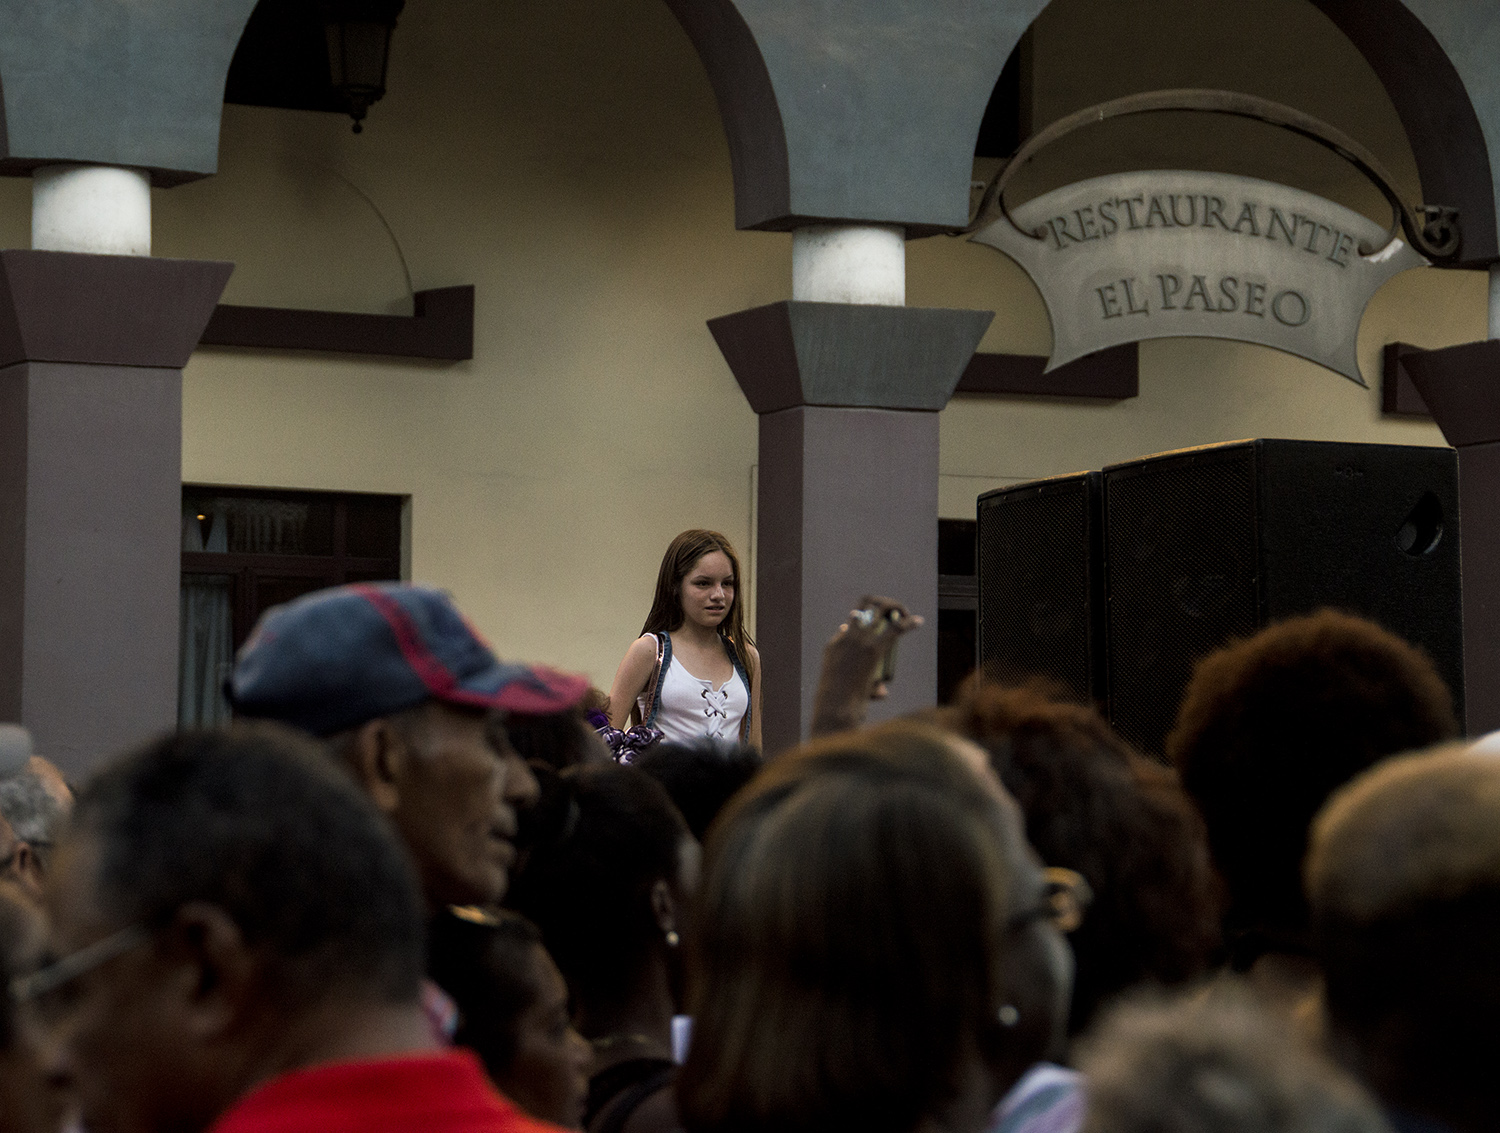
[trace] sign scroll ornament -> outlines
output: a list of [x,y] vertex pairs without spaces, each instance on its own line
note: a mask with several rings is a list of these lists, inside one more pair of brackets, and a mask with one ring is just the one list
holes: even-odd
[[1048,370],[1107,347],[1158,337],[1210,337],[1258,343],[1315,361],[1364,386],[1356,356],[1357,333],[1365,309],[1376,291],[1395,274],[1429,262],[1399,236],[1361,214],[1310,193],[1260,179],[1192,171],[1137,171],[1091,179],[1057,189],[998,216],[970,237],[1015,259],[1041,291],[1052,324],[1053,344]]

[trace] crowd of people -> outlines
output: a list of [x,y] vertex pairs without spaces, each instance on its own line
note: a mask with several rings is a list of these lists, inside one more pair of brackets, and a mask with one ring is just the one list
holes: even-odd
[[0,1007],[0,1129],[22,1133],[556,1133],[1404,1133],[1487,1133],[1500,1128],[1500,1096],[1489,1075],[1500,1013],[1500,758],[1460,739],[1451,696],[1424,654],[1369,622],[1328,610],[1284,621],[1201,661],[1160,758],[1133,751],[1095,710],[1046,689],[969,681],[953,704],[873,726],[863,722],[892,639],[921,625],[894,601],[867,597],[827,644],[809,741],[767,757],[757,751],[760,661],[737,613],[738,562],[723,536],[688,531],[669,552],[650,617],[607,697],[579,676],[498,660],[442,592],[414,585],[362,584],[322,591],[269,611],[238,655],[228,690],[238,719],[225,730],[179,732],[104,762],[75,793],[16,726],[0,726],[0,961],[11,993]]

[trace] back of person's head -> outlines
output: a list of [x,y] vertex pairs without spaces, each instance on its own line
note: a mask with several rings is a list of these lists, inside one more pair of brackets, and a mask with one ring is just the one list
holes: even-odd
[[664,901],[681,917],[696,862],[696,846],[682,818],[659,783],[631,767],[609,764],[573,768],[543,785],[543,797],[531,817],[528,851],[506,898],[506,905],[530,918],[542,931],[544,942],[576,995],[584,1002],[614,1001],[630,992],[645,962],[667,944],[662,918]]
[[500,723],[505,733],[505,739],[521,758],[532,764],[538,763],[557,771],[584,764],[610,762],[610,750],[579,707],[561,712],[546,714],[505,713]]
[[161,928],[186,904],[198,902],[219,908],[234,922],[248,946],[265,956],[267,999],[282,1008],[303,1009],[336,997],[368,1003],[415,1001],[422,977],[424,925],[414,872],[386,820],[316,744],[278,726],[260,723],[222,731],[186,731],[161,739],[104,768],[80,793],[63,843],[87,846],[94,862],[91,899],[116,923]]
[[901,722],[818,740],[770,762],[720,817],[709,840],[692,953],[690,1011],[695,1020],[693,1044],[677,1085],[681,1118],[690,1133],[857,1130],[867,1133],[910,1133],[929,1118],[941,1124],[978,1076],[995,1089],[985,1108],[1061,1035],[1066,1011],[1067,947],[1041,915],[1041,871],[1023,842],[1020,815],[984,767],[982,752],[930,726]]
[[1461,1130],[1500,1129],[1500,1101],[1493,1084],[1494,1052],[1500,1049],[1500,825],[1500,758],[1450,748],[1382,763],[1335,794],[1316,821],[1306,867],[1317,950],[1325,972],[1327,1012],[1334,1034],[1351,1048],[1366,1080],[1388,1103],[1445,1121]]
[[759,751],[749,746],[703,737],[690,742],[661,742],[651,745],[635,758],[633,765],[661,783],[676,805],[696,838],[701,842],[713,820],[733,795],[754,777],[764,761]]
[[1088,914],[1069,938],[1077,961],[1069,1030],[1082,1031],[1104,1000],[1133,985],[1148,981],[1169,985],[1191,980],[1208,969],[1219,941],[1220,887],[1210,863],[1202,821],[1170,771],[1135,754],[1094,709],[1053,700],[1041,688],[972,683],[942,718],[944,723],[986,748],[993,768],[1025,814],[1027,839],[1048,865],[1071,868],[1086,877],[1093,895]]
[[1332,791],[1385,756],[1431,745],[1458,734],[1450,693],[1428,658],[1417,649],[1367,620],[1329,610],[1281,622],[1208,656],[1199,664],[1187,689],[1166,751],[1204,815],[1214,859],[1228,886],[1230,943],[1241,965],[1261,951],[1304,951],[1307,946],[1307,909],[1300,882],[1308,829],[1315,814]]
[[1079,1064],[1086,1077],[1089,1102],[1082,1133],[1389,1133],[1374,1101],[1318,1053],[1295,1039],[1282,1023],[1245,996],[1222,993],[1172,1001],[1126,1002],[1108,1014],[1081,1046]]

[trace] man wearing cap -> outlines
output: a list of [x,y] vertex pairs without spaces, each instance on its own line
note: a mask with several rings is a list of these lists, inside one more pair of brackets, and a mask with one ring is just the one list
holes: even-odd
[[531,804],[538,791],[536,780],[496,727],[496,711],[548,714],[572,708],[589,689],[587,678],[499,661],[440,590],[405,584],[356,584],[313,593],[266,613],[239,654],[227,690],[237,715],[278,720],[323,738],[342,756],[358,783],[393,823],[414,859],[430,914],[452,905],[493,905],[504,895],[515,856],[516,808]]

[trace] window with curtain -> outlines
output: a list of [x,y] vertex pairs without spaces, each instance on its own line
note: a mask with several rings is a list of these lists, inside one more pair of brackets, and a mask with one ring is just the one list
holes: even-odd
[[182,497],[182,562],[179,676],[179,727],[214,726],[227,722],[231,714],[222,690],[237,651],[264,610],[312,591],[349,582],[395,580],[401,577],[403,517],[407,498],[399,496],[186,485]]

